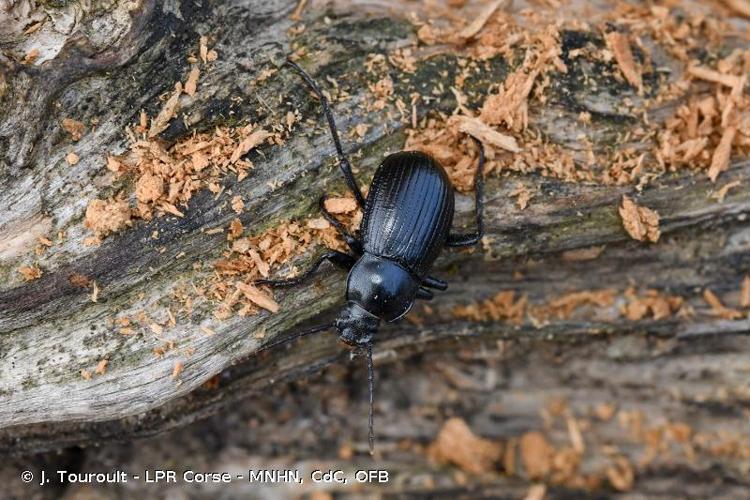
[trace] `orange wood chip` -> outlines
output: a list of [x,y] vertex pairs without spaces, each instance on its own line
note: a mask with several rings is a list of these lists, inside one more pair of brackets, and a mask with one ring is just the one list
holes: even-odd
[[641,207],[637,205],[627,196],[623,196],[619,211],[625,229],[632,238],[641,241],[646,241],[657,242],[660,236],[659,221],[659,214],[655,211],[646,207]]
[[551,471],[554,454],[554,449],[540,432],[533,431],[525,433],[520,440],[520,449],[521,459],[527,474],[532,479],[539,479],[544,477]]
[[514,153],[522,151],[515,138],[511,136],[503,134],[495,130],[478,119],[469,117],[461,116],[460,118],[459,130],[475,137],[484,143],[492,145]]
[[445,422],[428,451],[428,455],[438,462],[454,464],[464,471],[473,474],[479,474],[491,472],[497,470],[497,463],[501,460],[503,448],[500,443],[492,441],[476,436],[462,418],[451,418]]
[[165,103],[157,116],[152,121],[148,134],[149,139],[154,137],[166,129],[171,121],[178,111],[180,106],[180,96],[183,91],[182,83],[177,81],[174,92]]
[[189,74],[188,78],[185,84],[184,89],[185,93],[190,96],[194,96],[197,90],[197,86],[200,75],[200,70],[198,66],[194,65],[191,70]]
[[625,35],[614,30],[613,32],[607,33],[605,37],[607,45],[611,50],[620,69],[629,84],[640,91],[643,86],[641,71],[636,62],[633,56],[630,46],[629,38]]
[[78,163],[80,159],[78,155],[74,152],[70,152],[66,155],[65,159],[68,164],[72,166],[77,164]]
[[357,208],[357,203],[354,198],[346,197],[334,197],[325,199],[325,207],[327,211],[333,214],[340,214],[354,212]]
[[270,132],[262,129],[258,129],[243,139],[235,149],[230,158],[230,162],[234,163],[247,153],[252,149],[260,144],[272,135]]
[[103,359],[98,362],[98,363],[95,369],[95,373],[99,375],[103,375],[106,371],[108,363],[108,359]]
[[37,279],[42,276],[42,272],[40,268],[36,266],[23,266],[18,269],[18,271],[22,276],[25,281],[32,281]]
[[479,33],[487,22],[498,9],[506,8],[510,2],[510,0],[496,0],[485,7],[475,19],[460,32],[459,36],[464,39],[468,39],[472,38]]
[[61,125],[64,130],[68,133],[73,141],[79,141],[81,138],[85,130],[85,127],[83,123],[70,118],[63,118]]
[[98,235],[104,235],[121,230],[129,225],[131,221],[131,211],[127,201],[123,200],[106,201],[98,199],[95,199],[90,201],[87,207],[84,225]]
[[737,132],[737,128],[733,126],[725,128],[720,141],[714,152],[709,170],[708,171],[708,176],[712,182],[715,182],[720,173],[726,170],[729,166],[731,154],[732,144],[735,138]]
[[746,308],[750,307],[750,275],[746,275],[742,282],[741,288],[740,299],[740,306]]
[[236,286],[244,295],[244,296],[255,304],[273,313],[279,312],[279,304],[270,296],[256,287],[255,286],[237,281]]

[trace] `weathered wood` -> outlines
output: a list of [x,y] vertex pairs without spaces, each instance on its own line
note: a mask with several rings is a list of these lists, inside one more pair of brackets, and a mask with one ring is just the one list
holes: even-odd
[[[180,348],[196,349],[189,358],[176,351],[156,359],[152,350],[163,341],[151,335],[121,336],[111,324],[114,315],[158,308],[176,283],[196,279],[193,261],[211,262],[226,248],[225,236],[201,231],[226,226],[235,215],[224,198],[200,192],[185,210],[186,218],[163,217],[107,238],[100,247],[85,247],[82,217],[88,200],[112,194],[122,183],[109,188],[104,156],[125,148],[124,126],[136,121],[142,107],[153,117],[161,105],[156,98],[184,79],[189,67],[184,58],[202,33],[216,36],[219,58],[201,80],[198,96],[183,109],[195,129],[209,130],[216,125],[278,121],[289,109],[300,108],[305,118],[319,119],[319,109],[295,74],[281,70],[258,87],[249,84],[263,69],[274,68],[291,49],[286,32],[295,2],[278,0],[194,4],[145,2],[122,19],[106,11],[84,19],[123,27],[123,33],[98,46],[85,37],[67,40],[56,57],[37,66],[24,66],[0,54],[7,89],[0,96],[0,345],[0,451],[20,453],[148,435],[190,422],[267,391],[275,382],[292,380],[347,357],[329,337],[306,341],[303,348],[252,357],[261,342],[250,334],[264,328],[267,338],[286,334],[333,312],[341,300],[343,274],[325,273],[310,286],[280,293],[282,312],[218,322],[207,305],[180,319],[172,334]],[[727,409],[714,423],[733,425],[747,403],[746,367],[748,318],[731,321],[713,316],[700,296],[705,287],[731,302],[750,266],[746,217],[750,211],[749,162],[738,160],[720,181],[744,180],[720,203],[708,196],[717,188],[703,174],[665,175],[639,193],[634,188],[572,184],[534,175],[488,178],[486,246],[473,252],[445,252],[436,271],[452,283],[419,328],[407,322],[384,329],[375,358],[379,366],[456,344],[475,353],[500,339],[559,355],[571,362],[561,377],[557,367],[540,376],[540,364],[521,356],[509,361],[525,392],[540,404],[548,394],[568,394],[579,401],[597,387],[612,395],[633,384],[648,387],[647,408],[685,413],[694,401]],[[343,131],[363,122],[370,125],[363,144],[346,146],[363,152],[357,166],[366,180],[384,153],[402,148],[404,134],[398,116],[366,111],[365,55],[412,44],[415,31],[406,21],[331,14],[330,24],[312,11],[306,31],[295,40],[313,54],[302,62],[318,74],[334,76],[352,98],[334,107]],[[330,158],[332,149],[325,129],[297,130],[282,147],[266,147],[252,157],[256,167],[244,181],[227,178],[224,186],[247,201],[242,224],[257,233],[281,221],[313,214],[320,192],[344,186]],[[449,315],[452,307],[485,299],[506,288],[527,294],[531,302],[541,303],[570,291],[612,288],[622,292],[631,283],[684,297],[696,311],[696,315],[632,322],[616,315],[618,303],[594,316],[552,321],[545,325],[463,322]],[[554,87],[557,97],[530,117],[555,143],[573,144],[580,132],[579,111],[591,110],[596,117],[586,131],[599,149],[631,122],[612,105],[625,97],[639,99],[629,87],[604,79],[597,94],[561,77]],[[445,88],[418,113],[451,112],[457,103],[449,89],[455,75],[455,57],[445,53],[420,62],[416,74],[409,76],[400,93],[440,80]],[[623,229],[616,207],[625,192],[661,214],[662,240],[655,246],[632,241]],[[24,284],[16,269],[31,258],[37,235],[53,235],[62,230],[68,234],[63,244],[38,258],[44,273],[40,279]],[[386,443],[406,436],[424,441],[434,436],[438,424],[378,417]],[[472,107],[479,103],[491,82],[503,80],[508,65],[496,58],[468,96]],[[65,116],[99,124],[77,143],[71,143],[58,125]],[[93,278],[102,290],[97,304],[67,279],[76,272]],[[697,353],[680,359],[674,372],[654,361],[662,341],[678,356],[683,349]],[[519,181],[538,193],[529,207],[521,211],[510,196]],[[571,262],[562,252],[605,245],[597,259]],[[507,437],[526,429],[485,424],[477,427],[483,435]],[[106,356],[108,371],[88,382],[79,373]],[[170,142],[189,133],[184,120],[174,120],[162,136]],[[469,225],[472,199],[458,197],[459,224]],[[662,398],[673,389],[692,395],[674,409]],[[185,362],[179,385],[170,375],[177,360]],[[200,387],[216,374],[222,374],[219,390]],[[70,167],[63,158],[74,149],[82,160]],[[676,103],[668,103],[651,118],[663,119]],[[517,418],[531,419],[538,407],[532,405]],[[645,395],[637,390],[628,395],[633,403]],[[732,397],[710,396],[723,387]],[[200,326],[209,326],[217,334],[207,337]],[[16,47],[15,40],[2,40],[3,47]],[[311,255],[295,263],[302,268]]]

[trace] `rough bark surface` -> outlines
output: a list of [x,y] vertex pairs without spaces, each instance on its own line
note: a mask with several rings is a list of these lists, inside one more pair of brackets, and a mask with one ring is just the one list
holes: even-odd
[[[185,57],[203,33],[213,36],[219,58],[201,80],[199,93],[181,111],[191,119],[174,120],[162,136],[168,141],[219,125],[268,121],[297,106],[306,118],[320,118],[318,106],[295,75],[282,69],[258,87],[248,84],[264,69],[275,68],[289,51],[292,1],[144,2],[82,12],[76,3],[60,8],[78,24],[74,36],[39,34],[47,44],[35,66],[17,62],[22,36],[2,33],[0,59],[0,324],[0,451],[19,454],[147,436],[185,424],[239,405],[273,407],[272,388],[348,358],[330,336],[254,358],[261,341],[251,334],[263,329],[267,339],[288,334],[334,313],[343,296],[343,273],[323,273],[309,285],[276,294],[282,305],[280,313],[216,321],[207,307],[177,321],[179,348],[195,348],[189,357],[173,351],[158,359],[152,352],[161,340],[150,335],[121,336],[111,323],[113,316],[155,307],[168,297],[174,284],[192,279],[194,262],[216,259],[226,247],[225,235],[205,233],[206,228],[225,227],[235,215],[224,198],[200,192],[184,210],[185,218],[159,217],[107,238],[100,247],[85,246],[82,219],[88,200],[112,193],[104,158],[125,148],[124,126],[136,122],[142,107],[155,116],[163,95],[189,72]],[[573,184],[537,176],[488,177],[484,248],[466,252],[444,252],[435,269],[451,286],[431,304],[435,315],[418,310],[419,326],[407,321],[385,328],[374,357],[385,382],[378,387],[378,436],[387,451],[406,438],[426,445],[440,427],[435,414],[415,417],[408,404],[429,404],[447,412],[466,416],[478,434],[506,440],[540,426],[539,411],[552,398],[564,399],[577,414],[590,412],[596,401],[642,411],[658,420],[684,420],[697,430],[729,429],[740,439],[750,439],[746,416],[750,402],[748,363],[750,318],[722,319],[703,301],[706,287],[736,308],[742,278],[750,271],[750,183],[750,163],[736,159],[720,182],[743,181],[720,203],[711,196],[718,187],[703,175],[685,173],[662,176],[639,192],[635,188]],[[412,44],[416,34],[408,22],[383,16],[309,11],[306,31],[294,40],[326,58],[301,61],[323,81],[323,75],[334,76],[352,97],[334,108],[342,131],[364,122],[370,126],[362,144],[354,145],[346,135],[346,149],[362,151],[356,162],[361,176],[367,180],[382,156],[403,146],[402,122],[385,114],[363,112],[368,80],[363,68],[366,55]],[[247,201],[241,219],[245,227],[257,232],[285,220],[315,213],[319,194],[344,185],[332,162],[329,136],[322,127],[293,134],[284,145],[252,153],[256,168],[241,182],[230,176],[224,186]],[[684,297],[696,314],[633,322],[616,313],[621,301],[590,314],[536,324],[458,321],[451,313],[453,307],[482,300],[512,289],[538,304],[570,292],[612,288],[622,293],[630,284]],[[603,80],[597,89],[583,88],[574,79],[561,77],[554,85],[558,98],[530,116],[552,141],[573,147],[582,129],[578,114],[589,109],[599,118],[584,130],[599,147],[628,127],[629,118],[618,114],[613,104],[624,98],[640,98],[625,84]],[[420,116],[457,106],[450,88],[456,66],[451,54],[440,54],[421,62],[409,81],[413,88],[429,88],[444,80],[443,92],[417,110]],[[661,239],[654,245],[633,241],[624,230],[617,208],[624,193],[661,215]],[[667,494],[687,477],[707,487],[688,459],[645,470],[641,494]],[[717,469],[729,496],[747,488],[748,456],[700,458],[698,470]],[[271,414],[242,446],[271,449],[280,438],[259,439],[270,434],[303,440],[310,456],[322,449]],[[336,427],[351,425],[346,437],[357,444],[366,442],[363,407],[353,401],[350,420],[339,414],[320,424],[327,443],[337,443]],[[636,457],[619,427],[597,426],[595,443],[617,445],[626,456]],[[433,390],[451,402],[423,401],[437,365],[446,373],[469,372]],[[59,126],[65,116],[96,125],[74,144]],[[52,235],[65,230],[65,242],[38,258],[32,255],[38,236]],[[93,278],[101,290],[98,302],[68,280],[74,272]],[[511,194],[520,182],[536,194],[530,205],[521,211]],[[17,269],[32,260],[45,270],[38,280],[23,283]],[[459,195],[457,225],[471,225],[472,198]],[[107,357],[107,373],[85,381],[79,373]],[[571,251],[603,247],[594,259],[571,258]],[[509,497],[517,497],[528,484],[501,482]],[[491,82],[477,81],[469,105],[474,105]],[[491,64],[497,82],[507,73],[507,64],[499,60]],[[438,486],[446,498],[462,488],[460,483]],[[325,380],[314,383],[310,394],[325,398]],[[651,118],[662,120],[677,103],[668,103]],[[171,377],[176,361],[185,363],[178,383]],[[76,166],[64,162],[70,150],[81,156]],[[220,373],[219,389],[201,386]],[[411,460],[394,453],[394,470]],[[476,362],[455,360],[456,349]],[[485,352],[483,376],[475,365]],[[311,254],[296,263],[302,269],[312,258]],[[200,327],[209,327],[217,333],[208,337]]]

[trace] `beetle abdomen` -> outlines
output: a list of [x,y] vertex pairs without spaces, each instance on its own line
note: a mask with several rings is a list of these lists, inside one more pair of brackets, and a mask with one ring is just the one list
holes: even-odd
[[400,262],[421,278],[425,276],[444,245],[452,222],[454,209],[454,197],[453,188],[443,168],[432,157],[420,152],[399,152],[386,157],[376,172],[368,194],[361,230],[365,251]]

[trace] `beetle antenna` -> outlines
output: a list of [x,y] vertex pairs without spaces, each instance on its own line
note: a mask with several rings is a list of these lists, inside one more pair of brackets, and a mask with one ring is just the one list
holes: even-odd
[[369,451],[371,456],[374,455],[374,447],[375,443],[373,411],[374,393],[374,371],[372,355],[372,343],[367,344],[367,351],[366,355],[368,374],[369,404],[368,424],[369,432]]
[[333,327],[335,325],[331,323],[332,324],[328,324],[320,325],[316,326],[304,331],[296,333],[290,336],[283,339],[277,340],[261,347],[257,352],[268,350],[273,348],[296,340],[303,337],[308,336],[315,334],[320,333]]
[[300,75],[317,96],[320,101],[329,126],[329,127],[337,153],[341,169],[344,175],[347,185],[353,193],[360,207],[364,209],[365,203],[365,199],[353,175],[349,161],[343,150],[339,137],[336,124],[327,98],[314,80],[304,69],[294,62],[287,58],[285,63]]

